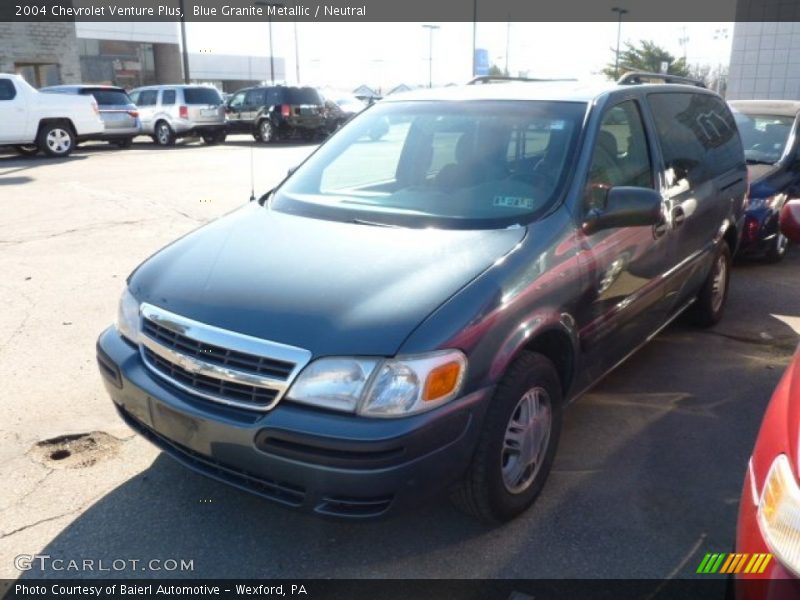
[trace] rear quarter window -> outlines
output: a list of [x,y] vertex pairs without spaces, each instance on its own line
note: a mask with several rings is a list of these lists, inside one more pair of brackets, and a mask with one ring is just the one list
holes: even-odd
[[184,88],[183,90],[184,100],[185,104],[194,105],[218,105],[223,103],[222,99],[217,90],[212,88],[199,87],[197,88]]
[[712,94],[686,93],[665,93],[648,94],[648,98],[654,118],[666,168],[671,169],[677,178],[686,178],[692,187],[744,165],[744,156],[741,142],[733,115],[722,100]]
[[16,95],[16,91],[15,87],[11,81],[7,79],[0,79],[0,101],[8,100],[12,100]]

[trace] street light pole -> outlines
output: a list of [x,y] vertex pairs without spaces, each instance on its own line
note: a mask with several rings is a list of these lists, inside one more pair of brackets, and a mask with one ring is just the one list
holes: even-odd
[[428,29],[429,33],[429,88],[433,87],[432,86],[432,63],[433,59],[432,54],[433,34],[434,30],[441,28],[437,25],[432,25],[426,24],[421,27]]
[[180,8],[181,12],[180,23],[181,33],[182,55],[184,81],[185,85],[190,83],[190,79],[189,64],[187,42],[185,18],[185,12],[184,1],[180,0]]
[[619,79],[619,63],[620,51],[621,29],[622,18],[624,14],[628,14],[629,10],[619,7],[612,7],[611,11],[618,13],[618,22],[617,43],[616,47],[615,68],[614,72],[615,74],[615,79]]
[[270,81],[274,86],[275,78],[273,47],[272,22],[271,14],[269,10],[269,7],[284,8],[286,4],[278,3],[272,3],[265,0],[255,0],[254,5],[258,6],[267,7],[269,46]]
[[298,32],[297,21],[295,17],[294,26],[294,31],[295,53],[296,79],[298,85],[300,85],[300,64],[299,51]]

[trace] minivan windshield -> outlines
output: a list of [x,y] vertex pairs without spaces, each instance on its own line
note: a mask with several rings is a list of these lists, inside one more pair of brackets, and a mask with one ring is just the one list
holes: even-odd
[[779,161],[784,154],[795,118],[790,116],[770,115],[746,114],[734,110],[734,115],[742,140],[745,156],[748,162],[766,163],[773,164]]
[[482,100],[478,101],[404,101],[380,103],[358,115],[308,159],[276,192],[270,205],[276,210],[320,218],[409,227],[494,228],[535,220],[548,212],[565,188],[587,104],[575,102]]

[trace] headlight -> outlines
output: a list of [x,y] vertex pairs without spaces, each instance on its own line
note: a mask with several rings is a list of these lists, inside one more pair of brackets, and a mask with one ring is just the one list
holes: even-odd
[[764,485],[758,507],[758,522],[762,533],[769,547],[781,563],[796,574],[800,574],[800,491],[789,461],[785,455],[779,455],[772,464]]
[[139,335],[139,325],[140,317],[139,313],[140,307],[138,302],[126,287],[120,299],[117,316],[116,327],[117,331],[124,337],[135,344],[138,343]]
[[287,394],[287,398],[301,403],[377,417],[399,417],[426,411],[452,400],[459,393],[466,371],[466,358],[459,350],[449,350],[422,355],[382,360],[378,359],[337,357],[320,359],[307,366],[301,373]]

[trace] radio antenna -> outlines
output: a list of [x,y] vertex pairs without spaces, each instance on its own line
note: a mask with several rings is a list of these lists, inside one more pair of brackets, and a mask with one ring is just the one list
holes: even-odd
[[253,147],[254,146],[250,145],[250,175],[251,191],[250,200],[251,202],[255,200],[254,179],[254,162]]

